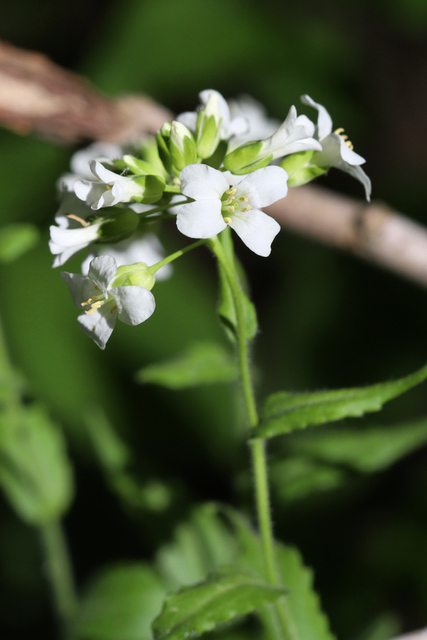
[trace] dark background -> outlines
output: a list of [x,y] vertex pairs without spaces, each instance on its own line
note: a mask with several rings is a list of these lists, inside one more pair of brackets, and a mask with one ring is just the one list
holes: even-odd
[[[173,280],[156,285],[157,311],[150,321],[135,329],[120,324],[103,354],[79,331],[71,301],[58,272],[52,270],[46,235],[57,206],[54,184],[60,173],[67,170],[71,150],[6,131],[0,131],[2,221],[33,221],[40,225],[46,241],[11,265],[1,267],[1,312],[13,360],[30,381],[32,392],[64,426],[76,472],[77,496],[65,523],[80,585],[103,563],[126,558],[149,558],[196,503],[214,499],[251,507],[245,476],[246,452],[233,424],[241,409],[231,390],[225,387],[173,393],[133,383],[134,370],[177,352],[195,339],[224,339],[215,317],[216,277],[211,258],[203,250],[176,264]],[[14,0],[2,18],[1,37],[15,45],[40,50],[61,65],[86,75],[97,88],[112,95],[143,91],[176,112],[194,108],[199,90],[213,87],[229,98],[247,92],[262,102],[273,117],[282,118],[304,92],[328,107],[336,127],[344,126],[358,153],[367,158],[366,171],[373,182],[373,196],[423,223],[426,212],[427,4],[422,0],[337,1],[292,3],[276,0],[137,0],[103,2]],[[238,245],[238,253],[248,272],[262,327],[254,348],[261,392],[361,385],[405,375],[425,363],[427,356],[427,299],[425,290],[353,258],[284,232],[274,241],[272,256],[267,262]],[[277,537],[296,544],[316,573],[316,584],[337,637],[359,640],[380,640],[426,624],[427,598],[427,449],[421,447],[385,470],[368,476],[354,471],[328,490],[315,484],[301,496],[284,498],[277,480],[273,496]],[[2,501],[0,537],[0,628],[9,640],[55,637],[36,535]],[[134,470],[142,482],[160,481],[173,498],[164,511],[125,512],[105,485],[90,448],[82,417],[93,404],[99,404],[135,452]],[[389,406],[383,414],[356,425],[392,425],[427,414],[425,384]],[[361,199],[363,186],[334,169],[318,183]],[[163,230],[163,243],[172,251],[182,240],[171,225]],[[273,464],[288,444],[274,441],[269,448]]]

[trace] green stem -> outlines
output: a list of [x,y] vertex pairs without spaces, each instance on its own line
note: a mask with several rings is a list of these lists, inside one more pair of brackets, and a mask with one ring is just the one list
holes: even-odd
[[[257,515],[262,547],[266,578],[269,584],[281,586],[276,567],[273,533],[269,497],[268,470],[265,445],[265,439],[256,438],[249,441],[254,473],[254,480]],[[211,238],[210,244],[224,272],[231,290],[236,314],[236,318],[238,342],[238,350],[241,381],[248,418],[249,427],[252,429],[258,425],[259,420],[250,372],[248,346],[245,334],[245,317],[240,286],[234,266],[228,258],[218,237]],[[287,640],[291,637],[284,603],[280,601],[273,606],[283,633],[283,637]]]
[[170,203],[166,205],[159,206],[147,211],[140,214],[141,218],[143,219],[153,214],[163,211],[165,211],[176,206],[182,205],[188,203],[188,199],[182,201],[174,203]]
[[77,601],[70,559],[64,534],[60,522],[56,521],[52,521],[40,527],[41,538],[46,560],[46,574],[51,585],[52,593],[59,621],[64,631],[64,637],[69,639],[70,633],[69,628],[77,606]]
[[162,267],[180,257],[186,253],[204,244],[207,244],[209,241],[205,239],[201,239],[184,248],[173,253],[148,268],[148,271],[154,274]]

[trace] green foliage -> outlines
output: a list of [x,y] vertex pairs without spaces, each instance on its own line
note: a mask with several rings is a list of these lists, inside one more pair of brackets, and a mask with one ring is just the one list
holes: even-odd
[[30,223],[12,223],[5,226],[0,229],[0,262],[4,263],[8,263],[13,261],[34,247],[38,242],[40,238],[40,233],[37,227]]
[[75,626],[76,637],[82,640],[151,640],[151,621],[160,610],[165,594],[165,588],[160,578],[152,568],[142,563],[120,565],[105,569],[91,584],[84,595]]
[[65,441],[59,428],[53,424],[43,409],[37,406],[25,407],[12,405],[0,415],[0,484],[10,503],[24,521],[33,525],[41,525],[59,518],[67,511],[73,496],[72,472],[65,450]]
[[282,588],[269,585],[262,579],[252,573],[231,567],[227,567],[217,571],[204,582],[189,587],[185,587],[177,593],[167,597],[162,612],[153,625],[154,637],[159,640],[180,640],[189,636],[196,637],[223,624],[257,609],[280,598],[286,592]]
[[136,379],[142,383],[158,384],[174,390],[209,384],[231,382],[237,378],[237,368],[236,364],[229,354],[220,345],[210,342],[198,342],[192,344],[184,351],[174,358],[163,362],[145,367],[136,374]]
[[272,395],[268,398],[264,406],[261,425],[254,431],[257,437],[268,438],[288,433],[294,430],[326,423],[349,417],[360,417],[366,413],[380,410],[384,403],[397,397],[408,390],[424,381],[427,377],[427,365],[415,373],[394,381],[360,388],[347,389],[319,392],[312,392],[295,394],[286,392],[279,392]]

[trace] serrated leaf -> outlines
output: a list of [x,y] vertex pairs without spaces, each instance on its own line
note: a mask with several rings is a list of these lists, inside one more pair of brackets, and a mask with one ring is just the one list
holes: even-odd
[[13,261],[34,247],[38,243],[40,236],[39,230],[35,225],[28,223],[11,223],[0,229],[0,262],[4,263],[8,263]]
[[[220,264],[218,264],[219,279],[220,285],[220,296],[217,310],[221,321],[228,336],[234,342],[237,336],[237,322],[235,308],[232,293],[226,277],[225,273]],[[249,299],[241,286],[240,293],[245,315],[245,334],[246,340],[251,340],[256,334],[258,326],[255,307]],[[229,227],[220,234],[220,240],[227,256],[230,262],[235,265],[236,270],[242,280],[244,276],[243,270],[234,255],[234,249]]]
[[119,565],[106,569],[93,581],[83,598],[77,614],[74,631],[77,638],[81,640],[152,640],[151,623],[160,610],[166,593],[165,587],[158,575],[148,566],[141,563]]
[[219,570],[205,581],[196,585],[182,588],[178,593],[169,595],[166,600],[162,612],[153,624],[154,636],[156,640],[179,640],[189,637],[196,637],[238,617],[249,613],[267,604],[275,601],[285,593],[284,589],[266,584],[265,581],[252,573],[230,567]]
[[361,388],[343,389],[330,391],[301,393],[295,394],[284,392],[275,393],[268,398],[264,406],[261,424],[254,432],[256,437],[268,438],[288,433],[294,430],[326,423],[349,417],[360,417],[366,413],[378,411],[387,402],[397,397],[423,381],[427,378],[427,365],[417,372],[394,381],[377,384]]
[[[322,610],[319,598],[313,587],[313,572],[304,565],[301,555],[295,548],[275,542],[275,552],[278,571],[282,584],[287,589],[287,596],[280,604],[285,614],[288,640],[334,640],[329,628],[328,620]],[[261,543],[258,536],[243,517],[232,509],[227,509],[227,513],[235,529],[241,548],[240,554],[236,560],[242,566],[258,572],[263,572],[262,553]],[[265,609],[261,612],[261,619],[269,613]]]
[[237,376],[237,366],[233,358],[218,344],[209,342],[193,343],[183,352],[175,358],[161,363],[148,366],[138,372],[135,378],[142,383],[148,383],[161,385],[174,390],[194,387],[207,384],[224,383],[234,381]]
[[11,504],[23,520],[30,524],[41,525],[61,517],[69,507],[73,492],[72,472],[65,448],[65,441],[60,430],[51,421],[43,409],[36,406],[22,408],[18,406],[3,413],[0,419],[0,485]]

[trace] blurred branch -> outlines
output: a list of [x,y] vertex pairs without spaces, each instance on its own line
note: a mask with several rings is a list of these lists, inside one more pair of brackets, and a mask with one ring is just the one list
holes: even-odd
[[[101,140],[125,144],[146,133],[154,133],[172,114],[149,98],[141,95],[110,99],[95,91],[85,79],[56,65],[39,53],[22,50],[0,41],[0,124],[22,134],[34,133],[64,144],[75,144],[92,140]],[[283,226],[310,238],[355,254],[427,287],[427,229],[380,203],[369,204],[351,199],[312,185],[291,189],[286,198],[270,207],[269,211]]]
[[425,629],[420,631],[408,634],[403,635],[393,639],[394,640],[427,640],[427,629]]

